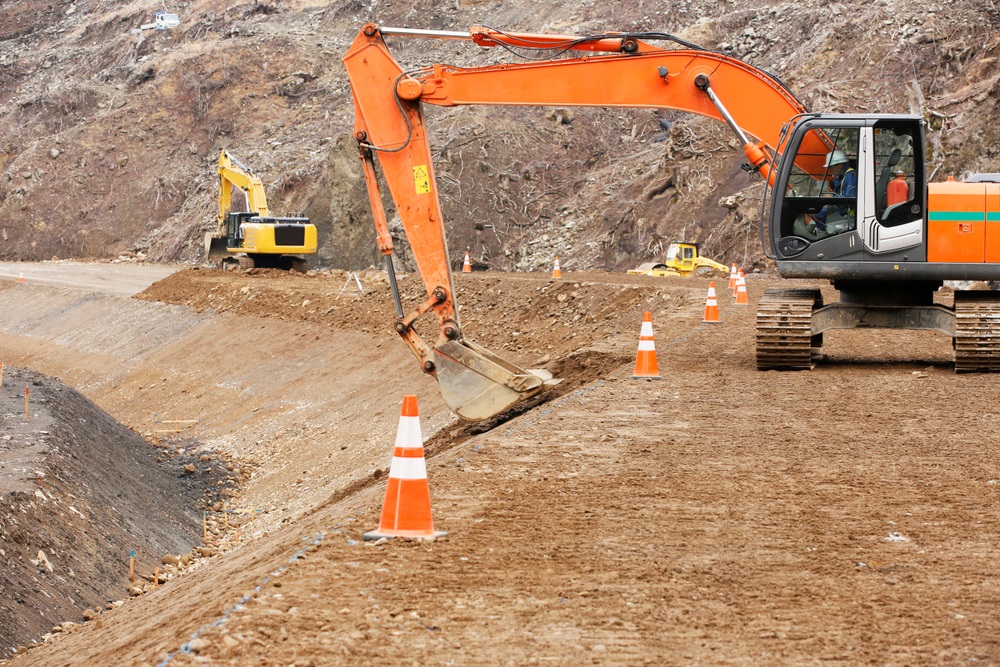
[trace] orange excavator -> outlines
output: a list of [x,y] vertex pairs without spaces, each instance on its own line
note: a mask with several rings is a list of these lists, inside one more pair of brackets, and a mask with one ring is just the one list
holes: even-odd
[[[770,289],[761,297],[757,317],[757,364],[760,369],[808,369],[813,367],[827,330],[869,327],[937,330],[954,338],[956,371],[1000,371],[1000,300],[990,291],[956,291],[953,304],[935,303],[934,296],[945,280],[1000,280],[1000,182],[989,174],[966,182],[927,183],[924,159],[924,125],[920,116],[810,113],[777,78],[746,63],[662,33],[610,33],[587,36],[510,33],[483,27],[454,32],[379,27],[370,23],[363,26],[343,60],[350,78],[355,110],[355,132],[376,226],[378,247],[385,258],[397,310],[395,328],[420,361],[424,371],[436,377],[446,402],[459,416],[472,420],[487,419],[542,391],[549,378],[507,362],[464,337],[455,302],[443,222],[422,105],[592,106],[671,109],[704,115],[726,123],[741,141],[747,161],[743,168],[769,184],[762,204],[761,239],[764,250],[786,278],[829,279],[840,294],[840,301],[824,304],[819,289]],[[499,47],[528,60],[468,68],[439,64],[403,71],[386,46],[385,37],[463,40],[484,48]],[[375,170],[376,155],[427,290],[427,300],[410,314],[402,311],[391,263],[393,248]],[[436,339],[429,345],[415,332],[415,320],[431,310],[437,319]],[[907,181],[894,187],[889,197],[891,178]]]

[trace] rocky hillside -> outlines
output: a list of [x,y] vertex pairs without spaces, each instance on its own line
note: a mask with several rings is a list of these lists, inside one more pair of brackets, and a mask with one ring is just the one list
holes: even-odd
[[[992,0],[829,2],[824,1],[712,0],[541,3],[522,0],[331,0],[5,0],[0,19],[0,230],[4,259],[99,258],[134,252],[158,261],[200,261],[202,234],[213,226],[217,192],[214,166],[221,147],[230,150],[262,175],[274,214],[305,211],[321,230],[321,265],[360,269],[375,262],[374,236],[352,136],[353,111],[341,58],[361,24],[370,20],[387,26],[460,30],[476,24],[527,32],[663,31],[739,57],[780,77],[811,110],[921,113],[928,120],[930,168],[938,177],[999,170],[1000,12]],[[544,267],[561,254],[564,268],[621,270],[658,254],[672,238],[701,241],[705,252],[725,262],[762,263],[756,228],[761,188],[738,169],[743,156],[727,128],[711,120],[661,111],[482,108],[428,109],[452,256],[470,248],[475,259],[502,270]],[[438,62],[470,66],[500,57],[464,43],[396,41],[391,46],[403,65]],[[181,17],[172,30],[132,32],[163,8]]]

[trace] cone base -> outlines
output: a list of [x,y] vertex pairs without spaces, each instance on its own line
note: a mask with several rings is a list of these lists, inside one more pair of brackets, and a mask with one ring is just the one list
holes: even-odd
[[702,322],[705,323],[721,323],[721,319],[703,319]]
[[398,537],[412,539],[422,539],[443,537],[449,534],[443,531],[390,530],[385,531],[375,530],[363,534],[363,541],[376,541],[383,538],[390,539]]
[[648,375],[632,375],[629,379],[640,379],[659,380],[663,380],[662,376],[658,375],[654,376]]

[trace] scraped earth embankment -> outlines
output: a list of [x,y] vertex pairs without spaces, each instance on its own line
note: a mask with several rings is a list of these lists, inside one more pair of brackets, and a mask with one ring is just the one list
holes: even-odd
[[[5,366],[0,396],[0,581],[0,640],[5,650],[30,643],[65,621],[80,622],[84,611],[98,612],[126,596],[130,558],[138,557],[138,584],[151,577],[164,554],[187,554],[202,539],[200,508],[208,498],[215,498],[226,484],[224,469],[201,461],[197,475],[184,472],[193,457],[167,461],[139,435],[117,422],[72,388],[40,373]],[[164,579],[173,579],[178,569],[161,567]]]
[[[366,296],[341,295],[345,275],[283,277],[186,271],[146,292],[175,304],[90,296],[56,288],[0,290],[0,307],[26,316],[0,324],[0,355],[70,381],[127,424],[146,431],[160,418],[198,418],[190,442],[229,453],[252,471],[233,509],[260,511],[238,544],[183,580],[138,599],[19,657],[14,664],[377,664],[404,656],[420,664],[944,664],[1000,661],[996,551],[999,456],[986,445],[997,433],[994,376],[953,374],[948,339],[925,333],[837,332],[826,337],[827,361],[809,373],[757,373],[753,361],[753,305],[771,279],[750,279],[751,307],[737,307],[722,293],[722,325],[703,325],[705,282],[574,273],[558,283],[542,275],[458,275],[455,282],[468,335],[525,365],[569,370],[574,388],[484,433],[456,424],[389,325],[392,309],[383,284],[365,275]],[[419,395],[436,523],[451,535],[440,542],[361,545],[359,535],[377,524],[399,405],[402,393]],[[652,310],[663,381],[629,381],[642,310]],[[406,282],[409,307],[419,289]]]

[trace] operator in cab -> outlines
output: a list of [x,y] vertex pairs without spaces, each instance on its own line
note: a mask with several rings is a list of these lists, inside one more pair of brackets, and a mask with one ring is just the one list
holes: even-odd
[[836,149],[827,154],[825,165],[830,175],[828,196],[854,200],[850,202],[841,202],[824,206],[817,213],[801,215],[795,223],[794,230],[797,235],[814,240],[856,229],[857,170],[852,162],[842,150]]

